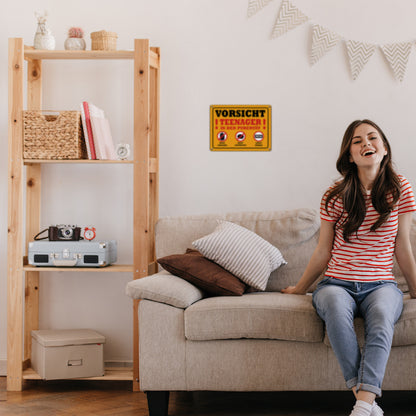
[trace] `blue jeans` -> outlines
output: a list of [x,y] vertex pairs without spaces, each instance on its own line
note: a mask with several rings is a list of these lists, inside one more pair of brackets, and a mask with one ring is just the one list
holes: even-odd
[[[394,281],[360,282],[351,282],[329,277],[325,277],[318,285],[313,294],[313,304],[319,316],[324,320],[330,343],[341,367],[348,389],[356,386],[357,391],[362,390],[374,393],[381,397],[381,387],[391,347],[395,324],[400,317],[403,307],[403,295]],[[354,326],[354,319],[357,315],[363,317],[365,322],[365,343],[361,352],[358,344]]]

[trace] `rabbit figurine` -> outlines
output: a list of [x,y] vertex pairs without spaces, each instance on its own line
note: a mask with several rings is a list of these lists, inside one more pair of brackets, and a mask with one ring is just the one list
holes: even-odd
[[46,23],[47,17],[47,13],[46,11],[42,14],[36,11],[35,14],[38,22],[37,29],[34,39],[34,49],[40,49],[55,50],[55,39],[51,33],[50,29],[48,28]]

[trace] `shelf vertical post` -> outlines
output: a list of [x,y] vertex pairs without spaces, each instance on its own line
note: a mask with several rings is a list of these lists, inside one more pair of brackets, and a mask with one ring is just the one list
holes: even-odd
[[[134,231],[133,242],[134,264],[134,279],[145,277],[148,273],[149,222],[149,133],[150,129],[149,118],[149,57],[150,53],[149,42],[147,39],[143,40],[135,39],[134,42],[134,156],[133,191]],[[138,300],[133,300],[133,337],[134,341],[133,350],[133,391],[139,390],[139,366],[138,362],[139,346],[138,323]]]
[[22,139],[23,127],[22,113],[23,107],[24,47],[22,38],[10,38],[9,43],[8,71],[9,81],[8,123],[8,233],[8,252],[7,275],[8,280],[7,329],[8,336],[7,341],[7,390],[12,391],[22,391],[23,323],[23,246],[22,236],[23,232],[23,190],[22,186],[23,176],[23,143]]
[[150,90],[149,94],[150,100],[150,112],[149,116],[150,120],[150,145],[149,154],[153,161],[153,169],[150,174],[149,189],[150,218],[149,219],[150,224],[149,259],[148,258],[149,263],[154,265],[152,271],[153,273],[157,272],[157,268],[155,248],[155,225],[159,216],[159,132],[160,96],[160,48],[153,48],[150,49],[159,57],[157,67],[152,67],[150,70]]
[[[40,230],[41,190],[41,163],[37,164],[28,164],[26,167],[26,238],[25,251],[28,247],[28,244]],[[25,272],[25,306],[24,310],[25,314],[24,325],[24,361],[29,362],[31,354],[31,331],[38,329],[39,321],[39,272],[35,271]],[[42,60],[29,60],[27,71],[27,106],[28,110],[41,110],[42,106]]]

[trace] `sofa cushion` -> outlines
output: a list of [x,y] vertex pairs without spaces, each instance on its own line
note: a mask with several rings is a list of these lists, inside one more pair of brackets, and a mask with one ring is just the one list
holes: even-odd
[[217,297],[204,299],[192,305],[185,310],[185,335],[188,340],[201,341],[208,340],[248,338],[255,339],[273,339],[308,342],[322,342],[324,334],[322,321],[313,309],[311,295],[294,295],[278,293],[252,293],[237,297]]
[[[409,295],[405,295],[403,311],[395,326],[394,335],[392,345],[393,347],[413,345],[416,345],[416,299],[410,299]],[[364,345],[364,320],[361,318],[356,318],[354,322],[355,329],[357,334],[358,342],[361,347]],[[327,346],[331,346],[326,331],[325,333],[324,341]]]
[[220,221],[213,232],[193,242],[192,245],[200,251],[204,256],[218,264],[239,278],[248,285],[260,290],[265,290],[269,278],[272,271],[283,265],[287,264],[279,250],[267,241],[252,231],[237,224],[227,221]]
[[219,219],[234,222],[254,232],[279,249],[288,264],[272,272],[265,291],[278,291],[290,285],[295,285],[300,278],[317,244],[320,224],[319,213],[314,209],[294,209],[283,211],[241,212],[213,215],[199,215],[176,217],[166,217],[159,219],[156,228],[156,257],[162,257],[176,253],[183,253],[190,246],[193,241],[213,232]]
[[206,258],[198,250],[187,249],[186,254],[178,254],[164,257],[157,260],[162,267],[174,275],[182,278],[200,288],[210,294],[215,295],[242,295],[246,289],[246,285],[242,281],[226,270],[214,262]]
[[130,281],[126,286],[126,294],[134,299],[145,299],[167,304],[179,308],[186,308],[193,303],[203,298],[203,292],[192,284],[178,277],[164,271],[150,276],[149,276]]

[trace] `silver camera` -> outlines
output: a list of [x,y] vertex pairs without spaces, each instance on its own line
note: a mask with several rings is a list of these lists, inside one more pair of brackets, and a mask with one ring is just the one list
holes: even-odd
[[72,241],[76,241],[80,240],[81,228],[73,225],[57,225],[55,226],[50,226],[48,230],[48,236],[50,241],[56,241],[63,240]]

